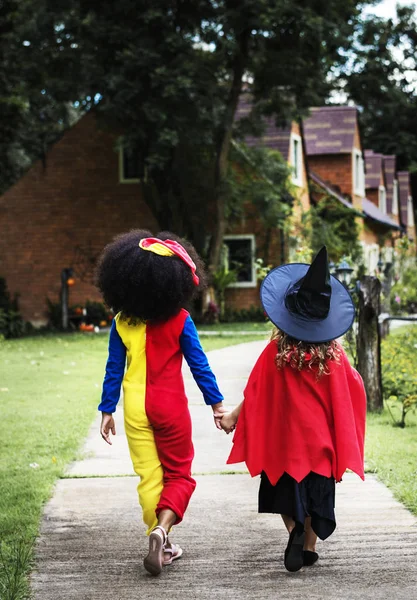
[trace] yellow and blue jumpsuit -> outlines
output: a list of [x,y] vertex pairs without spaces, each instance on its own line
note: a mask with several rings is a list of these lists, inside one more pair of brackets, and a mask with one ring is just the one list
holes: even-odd
[[184,356],[203,395],[206,404],[211,405],[224,400],[200,343],[195,326],[188,312],[183,309],[177,315],[162,323],[141,323],[132,325],[118,314],[113,321],[109,341],[109,353],[99,410],[106,413],[113,413],[119,400],[121,387],[123,383],[124,420],[129,449],[135,472],[139,475],[138,494],[143,513],[143,519],[148,528],[148,534],[156,526],[159,512],[164,509],[171,509],[177,517],[176,524],[181,521],[196,484],[191,475],[191,466],[194,455],[191,422],[181,369]]

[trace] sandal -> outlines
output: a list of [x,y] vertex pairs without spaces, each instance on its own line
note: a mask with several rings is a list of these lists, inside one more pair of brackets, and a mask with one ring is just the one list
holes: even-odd
[[170,556],[166,558],[164,556],[163,564],[164,566],[172,564],[173,561],[180,558],[182,556],[183,552],[182,548],[177,544],[171,543],[171,547],[164,547],[164,555],[166,554],[170,555]]
[[290,533],[288,544],[286,550],[285,549],[284,562],[285,568],[289,571],[294,572],[299,570],[303,567],[304,563],[304,559],[303,548],[304,544],[305,534],[304,530],[300,531],[296,526]]
[[165,529],[158,525],[152,531],[149,536],[149,551],[144,560],[144,567],[149,573],[155,576],[161,573],[163,565],[163,556],[164,548],[167,538],[167,533]]

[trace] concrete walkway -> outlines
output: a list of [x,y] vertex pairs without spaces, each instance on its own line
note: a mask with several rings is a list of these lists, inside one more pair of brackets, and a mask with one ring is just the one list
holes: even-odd
[[[409,600],[417,598],[417,520],[392,498],[391,493],[371,475],[364,484],[355,475],[346,475],[342,484],[338,485],[336,505],[338,528],[329,540],[319,545],[320,561],[315,565],[292,575],[283,568],[283,556],[287,535],[278,516],[257,514],[257,480],[244,473],[244,465],[225,466],[232,438],[214,429],[210,409],[202,403],[201,396],[190,376],[186,373],[186,384],[193,418],[196,453],[194,468],[198,485],[183,523],[174,533],[173,539],[180,541],[184,549],[183,558],[164,570],[160,577],[154,579],[143,570],[142,559],[148,547],[136,497],[137,478],[133,476],[122,427],[122,410],[118,409],[118,434],[112,447],[105,446],[98,434],[99,419],[94,423],[85,447],[85,459],[72,465],[66,478],[59,481],[53,497],[45,509],[32,584],[35,600],[177,600],[254,599],[359,600],[370,599]],[[211,352],[208,356],[230,406],[240,401],[247,376],[265,342],[260,341]]]

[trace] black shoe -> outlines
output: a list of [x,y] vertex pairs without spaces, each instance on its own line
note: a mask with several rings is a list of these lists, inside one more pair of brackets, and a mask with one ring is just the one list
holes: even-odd
[[303,552],[303,565],[306,566],[310,566],[312,565],[318,560],[319,556],[317,552],[311,551],[306,551],[308,550],[304,551]]
[[304,559],[303,548],[304,544],[305,534],[304,530],[301,532],[295,527],[290,534],[289,539],[286,550],[285,549],[284,562],[285,568],[289,571],[294,572],[299,570],[303,567],[304,563]]

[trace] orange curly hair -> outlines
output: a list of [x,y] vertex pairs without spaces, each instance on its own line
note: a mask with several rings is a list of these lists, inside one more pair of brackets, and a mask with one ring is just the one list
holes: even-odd
[[277,345],[277,354],[275,358],[275,363],[278,369],[280,369],[287,365],[300,371],[305,368],[313,369],[317,369],[317,379],[330,373],[328,366],[328,361],[334,361],[339,362],[341,351],[340,345],[334,340],[328,342],[317,344],[300,341],[292,338],[277,328],[274,328],[271,337],[271,341],[276,341]]

